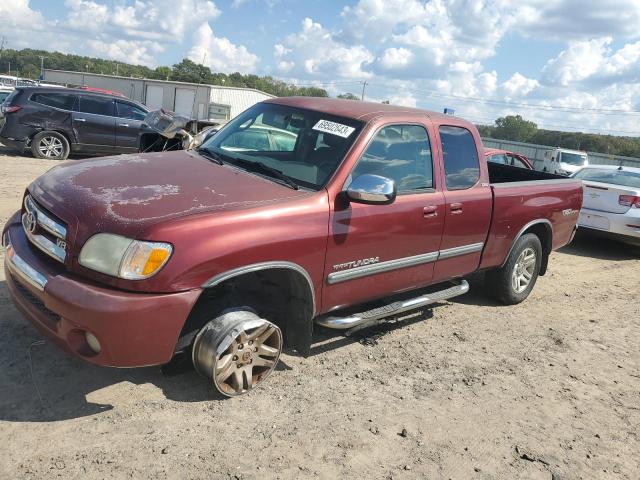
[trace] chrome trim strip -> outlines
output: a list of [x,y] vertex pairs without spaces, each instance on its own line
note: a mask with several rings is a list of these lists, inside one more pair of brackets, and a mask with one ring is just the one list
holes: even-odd
[[472,244],[456,247],[451,248],[443,250],[440,250],[438,260],[441,260],[477,252],[481,251],[485,243],[479,242],[481,243]]
[[313,313],[315,316],[316,310],[316,302],[313,282],[308,272],[301,265],[286,261],[268,261],[249,265],[233,269],[219,274],[206,281],[202,286],[202,288],[211,288],[221,283],[234,277],[248,273],[251,273],[263,270],[282,268],[294,270],[305,278],[311,293]]
[[344,330],[347,329],[354,329],[354,331],[379,322],[382,319],[395,316],[402,313],[422,307],[469,292],[469,285],[466,280],[462,280],[459,284],[446,289],[397,302],[367,311],[358,313],[345,317],[334,316],[320,317],[315,321],[320,325],[328,328]]
[[537,219],[532,221],[531,221],[524,225],[520,230],[517,235],[514,239],[507,254],[507,255],[501,265],[501,267],[505,265],[509,258],[514,247],[516,243],[524,233],[528,229],[534,225],[539,224],[544,224],[548,226],[551,233],[551,246],[553,243],[553,228],[552,224],[549,220],[545,219]]
[[25,196],[25,209],[29,212],[35,211],[37,222],[43,229],[56,236],[62,239],[66,239],[67,232],[66,228],[61,225],[52,219],[38,207],[34,203],[30,195]]
[[330,285],[370,275],[394,270],[433,262],[438,259],[438,252],[431,252],[429,253],[382,262],[375,264],[358,267],[349,270],[331,273],[327,277],[327,283]]
[[409,257],[404,257],[375,264],[358,267],[348,270],[330,273],[327,277],[327,283],[330,285],[366,276],[419,265],[477,252],[481,251],[485,243],[480,243],[466,245]]
[[47,238],[41,235],[31,233],[25,225],[26,218],[26,214],[23,214],[22,219],[23,230],[31,243],[43,252],[55,259],[63,263],[64,263],[66,256],[66,251]]
[[9,271],[13,273],[22,280],[43,292],[47,282],[46,277],[32,267],[21,258],[15,251],[9,239],[6,246],[6,260]]

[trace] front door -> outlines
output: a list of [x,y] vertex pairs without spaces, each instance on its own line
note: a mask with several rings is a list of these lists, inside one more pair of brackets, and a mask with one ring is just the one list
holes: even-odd
[[144,127],[144,120],[147,112],[136,106],[127,102],[116,101],[116,112],[117,116],[116,125],[116,147],[118,151],[126,152],[129,151],[138,151],[140,147],[140,134]]
[[323,308],[332,309],[346,306],[428,284],[431,280],[443,229],[444,197],[434,181],[431,146],[425,125],[393,125],[385,126],[379,130],[352,172],[351,179],[363,174],[380,175],[394,180],[398,193],[395,202],[389,205],[367,205],[350,202],[337,206],[331,214],[325,274],[326,282],[323,291]]
[[73,112],[73,127],[81,149],[87,151],[108,152],[113,151],[115,144],[115,127],[116,123],[115,114],[115,107],[113,99],[105,97],[86,95],[79,95],[79,103],[78,112]]
[[440,125],[439,136],[445,175],[445,192],[446,212],[444,216],[444,231],[438,260],[435,268],[434,281],[441,281],[466,275],[477,269],[490,225],[493,199],[488,181],[483,181],[475,139],[470,131],[463,127]]

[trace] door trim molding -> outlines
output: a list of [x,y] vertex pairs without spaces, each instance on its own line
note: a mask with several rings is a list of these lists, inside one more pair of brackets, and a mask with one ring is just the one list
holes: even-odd
[[330,273],[327,277],[327,283],[331,285],[363,277],[405,268],[434,262],[438,260],[442,260],[478,252],[484,247],[484,243],[475,243],[433,252],[381,262],[375,264],[358,267],[343,271]]

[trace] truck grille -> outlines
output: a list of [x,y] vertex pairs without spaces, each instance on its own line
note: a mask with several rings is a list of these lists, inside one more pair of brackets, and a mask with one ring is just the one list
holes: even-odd
[[53,216],[45,211],[37,205],[30,195],[26,195],[24,203],[24,212],[22,216],[22,224],[26,235],[30,242],[40,250],[49,256],[63,263],[66,259],[67,237],[67,227]]

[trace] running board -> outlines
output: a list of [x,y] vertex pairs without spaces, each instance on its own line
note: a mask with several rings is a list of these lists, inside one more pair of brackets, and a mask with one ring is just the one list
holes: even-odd
[[379,323],[378,321],[387,317],[397,316],[399,314],[426,306],[440,301],[445,300],[467,293],[469,289],[469,283],[464,279],[460,283],[443,290],[402,301],[398,301],[387,305],[351,315],[346,317],[332,316],[317,318],[316,323],[327,328],[344,330],[358,327],[363,328],[372,324]]

